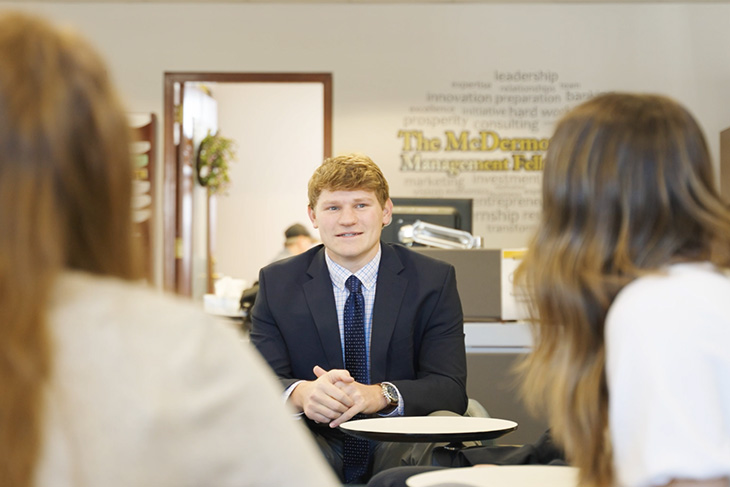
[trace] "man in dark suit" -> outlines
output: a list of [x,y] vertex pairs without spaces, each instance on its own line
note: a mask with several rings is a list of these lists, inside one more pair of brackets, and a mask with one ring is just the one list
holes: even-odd
[[[384,449],[380,443],[371,452],[370,465],[363,475],[356,478],[345,478],[342,465],[343,434],[335,427],[357,415],[403,416],[427,415],[440,409],[462,414],[467,409],[465,352],[462,309],[457,291],[454,268],[449,264],[421,255],[402,246],[381,243],[381,229],[391,221],[392,207],[387,182],[377,165],[366,156],[350,155],[328,159],[316,170],[309,183],[309,216],[324,243],[297,256],[271,264],[260,271],[259,290],[252,313],[251,340],[282,381],[288,402],[303,415],[329,461],[345,482],[363,482],[372,472],[373,457],[377,469]],[[343,315],[350,292],[345,284],[352,274],[361,281],[364,300],[365,359],[368,364],[365,379],[356,380],[345,365],[347,361]]]

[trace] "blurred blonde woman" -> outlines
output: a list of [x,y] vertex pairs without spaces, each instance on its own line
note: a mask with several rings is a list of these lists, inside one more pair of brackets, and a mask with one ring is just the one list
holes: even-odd
[[43,486],[120,486],[129,487],[335,485],[333,477],[304,431],[290,421],[272,375],[261,359],[242,344],[239,335],[209,318],[190,304],[150,292],[133,282],[138,276],[131,237],[129,140],[126,117],[114,94],[103,62],[85,41],[26,14],[0,14],[0,349],[0,485],[18,487]]
[[524,393],[536,409],[547,403],[553,433],[565,449],[571,463],[580,468],[581,487],[686,485],[727,486],[730,473],[730,282],[727,271],[730,261],[730,213],[718,196],[707,146],[700,128],[688,111],[668,98],[650,95],[608,94],[594,98],[572,110],[558,124],[545,159],[542,218],[518,277],[531,301],[536,345],[525,367]]

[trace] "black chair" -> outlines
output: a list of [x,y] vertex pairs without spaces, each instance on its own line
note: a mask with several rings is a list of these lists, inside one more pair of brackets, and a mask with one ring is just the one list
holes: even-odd
[[259,288],[258,281],[252,286],[244,290],[240,299],[240,304],[243,321],[243,330],[249,332],[251,329],[252,324],[251,315],[251,310],[255,302]]

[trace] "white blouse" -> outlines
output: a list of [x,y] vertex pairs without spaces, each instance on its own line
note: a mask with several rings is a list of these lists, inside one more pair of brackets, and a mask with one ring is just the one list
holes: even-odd
[[663,485],[675,478],[699,480],[730,476],[730,279],[709,264],[674,264],[665,273],[639,278],[621,291],[611,307],[606,320],[607,374],[609,394],[609,424],[618,483],[622,486],[635,487]]

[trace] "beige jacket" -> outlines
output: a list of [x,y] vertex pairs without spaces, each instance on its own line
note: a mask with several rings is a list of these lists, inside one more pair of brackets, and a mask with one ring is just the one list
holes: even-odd
[[211,318],[190,303],[120,281],[71,272],[61,278],[54,297],[49,322],[54,350],[53,377],[47,389],[47,409],[43,448],[37,472],[36,485],[40,487],[176,487],[308,486],[325,487],[339,485],[306,430],[291,418],[291,413],[281,401],[281,390],[267,366],[234,329]]

